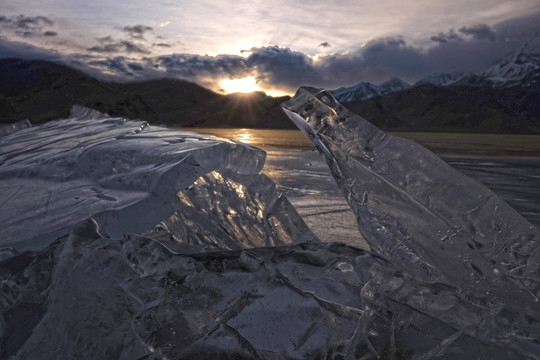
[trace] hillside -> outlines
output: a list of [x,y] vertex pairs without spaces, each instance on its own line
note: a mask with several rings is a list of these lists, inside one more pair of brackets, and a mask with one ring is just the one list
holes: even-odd
[[[193,83],[176,79],[164,79],[133,83],[113,83],[100,81],[68,67],[51,62],[0,59],[0,121],[28,119],[34,123],[67,117],[73,104],[77,104],[93,108],[111,115],[144,120],[157,125],[161,124],[192,127],[271,128],[278,129],[295,128],[280,109],[280,104],[290,97],[272,98],[263,93],[220,95]],[[527,84],[500,87],[469,85],[438,86],[428,83],[396,91],[394,86],[391,93],[366,99],[342,103],[348,108],[385,130],[502,133],[540,133],[540,81],[536,78],[526,80]]]
[[473,86],[450,86],[442,87],[429,84],[422,85],[383,96],[342,104],[347,108],[369,120],[377,126],[385,130],[422,131],[480,132],[489,133],[540,133],[540,82],[536,81],[528,86],[498,87],[500,88]]
[[44,61],[27,61],[3,58],[0,62],[0,118],[14,120],[28,119],[35,123],[67,117],[72,105],[77,104],[93,108],[114,116],[121,116],[133,119],[142,119],[154,124],[190,126],[282,128],[290,128],[294,127],[279,108],[279,104],[289,98],[272,98],[257,94],[241,96],[226,96],[218,94],[193,83],[176,79],[164,79],[133,83],[112,83],[102,82],[66,66]]

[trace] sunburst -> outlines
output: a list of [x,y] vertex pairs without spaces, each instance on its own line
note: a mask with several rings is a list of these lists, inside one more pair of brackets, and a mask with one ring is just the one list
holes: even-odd
[[244,77],[246,78],[230,79],[225,79],[220,82],[220,86],[226,94],[235,93],[251,93],[257,91],[263,91],[258,85],[254,77]]

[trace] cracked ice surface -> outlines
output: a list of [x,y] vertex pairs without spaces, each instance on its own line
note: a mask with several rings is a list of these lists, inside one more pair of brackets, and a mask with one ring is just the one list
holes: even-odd
[[538,328],[537,320],[513,308],[494,303],[487,298],[440,282],[426,282],[408,275],[383,258],[366,251],[339,244],[310,243],[229,251],[218,251],[188,254],[175,254],[156,240],[135,234],[116,239],[107,238],[94,220],[90,220],[38,253],[26,252],[0,263],[0,275],[4,282],[0,291],[2,355],[6,358],[45,359],[71,358],[166,359],[220,358],[239,359],[396,358],[429,359],[437,356],[443,359],[506,359],[535,358],[537,350],[531,337]]
[[[482,186],[448,169],[434,155],[413,144],[385,136],[362,119],[347,112],[325,92],[303,87],[284,108],[323,153],[358,218],[361,232],[378,254],[343,245],[317,242],[285,198],[279,195],[270,179],[258,174],[265,156],[260,150],[196,134],[179,132],[116,119],[53,121],[39,131],[22,126],[1,138],[2,180],[15,186],[17,177],[40,197],[33,203],[21,192],[0,192],[12,211],[2,213],[7,219],[22,218],[18,231],[2,232],[1,242],[35,249],[36,230],[52,239],[55,231],[62,234],[42,250],[18,253],[17,249],[0,249],[0,358],[49,359],[200,359],[536,359],[540,356],[540,305],[535,299],[538,281],[537,231]],[[75,204],[68,196],[89,195],[92,201]],[[40,216],[50,211],[56,215],[49,220],[58,224],[43,224]],[[90,111],[78,109],[78,116],[97,116]],[[70,192],[57,187],[82,183]],[[54,188],[48,201],[46,188],[33,190],[44,185]],[[112,198],[124,200],[117,208]],[[21,194],[23,201],[20,205],[14,199]]]
[[316,237],[306,225],[286,197],[276,192],[276,184],[263,174],[242,175],[229,170],[219,172],[214,171],[197,179],[193,186],[178,193],[179,200],[176,210],[169,218],[165,219],[144,235],[160,241],[172,251],[186,253],[221,250],[235,250],[255,247],[276,246],[298,242],[318,241]]
[[85,112],[93,117],[53,121],[39,126],[25,128],[0,137],[0,223],[2,224],[0,246],[13,247],[19,250],[42,248],[58,237],[68,232],[92,216],[110,236],[119,236],[127,232],[141,232],[147,230],[172,214],[176,206],[175,195],[195,182],[197,178],[211,171],[229,169],[237,173],[257,174],[264,164],[265,154],[262,150],[210,136],[150,126],[145,122],[111,118],[95,119],[97,113]]

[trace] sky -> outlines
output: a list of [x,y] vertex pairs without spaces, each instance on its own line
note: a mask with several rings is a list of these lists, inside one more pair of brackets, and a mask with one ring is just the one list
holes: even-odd
[[438,72],[481,71],[511,52],[520,50],[526,44],[540,53],[540,0],[406,0],[277,1],[141,0],[124,1],[84,0],[0,0],[0,58],[11,57],[57,61],[82,70],[91,75],[105,80],[130,81],[168,77],[189,80],[221,93],[259,89],[271,95],[292,94],[299,86],[304,85],[333,89],[366,81],[378,84],[396,76],[412,84],[425,76]]

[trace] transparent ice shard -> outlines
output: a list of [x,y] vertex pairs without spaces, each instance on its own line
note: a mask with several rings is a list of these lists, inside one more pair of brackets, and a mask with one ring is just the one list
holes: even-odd
[[201,177],[189,188],[178,193],[178,204],[173,214],[144,235],[159,241],[165,246],[176,252],[191,253],[204,251],[235,250],[256,247],[278,246],[294,243],[318,241],[316,237],[306,225],[295,209],[286,198],[277,191],[275,183],[263,174],[243,175],[228,170],[219,172],[214,171]]
[[130,121],[120,118],[104,118],[92,113],[92,118],[77,118],[53,121],[37,126],[24,128],[2,137],[0,147],[0,247],[13,247],[19,250],[42,248],[61,235],[66,233],[88,218],[94,217],[110,236],[120,236],[124,233],[146,231],[172,214],[175,210],[177,192],[188,187],[198,178],[213,170],[219,171],[229,169],[241,174],[257,174],[265,162],[265,152],[256,148],[205,135],[150,126],[143,121]]
[[490,293],[493,298],[507,302],[520,302],[524,305],[539,301],[540,293],[540,232],[486,187],[453,169],[430,151],[411,141],[384,133],[364,119],[346,110],[326,91],[302,86],[292,99],[282,105],[285,112],[310,139],[324,156],[336,180],[356,215],[360,231],[373,251],[386,257],[419,278],[430,281],[441,281]]

